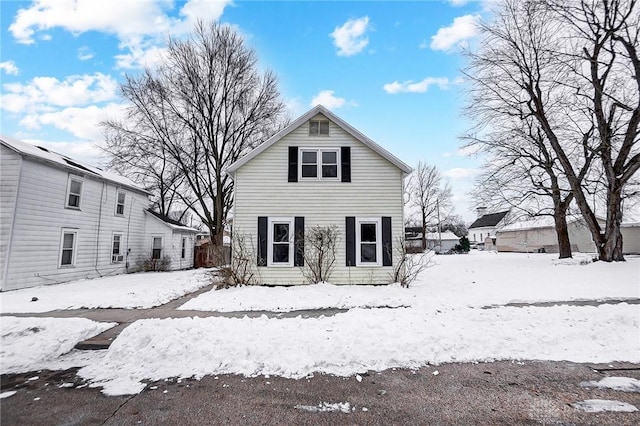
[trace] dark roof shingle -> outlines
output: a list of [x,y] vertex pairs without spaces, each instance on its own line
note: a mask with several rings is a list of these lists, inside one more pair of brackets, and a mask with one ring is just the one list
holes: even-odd
[[506,215],[509,212],[507,211],[497,213],[487,214],[475,220],[469,227],[469,229],[474,228],[487,227],[492,226],[496,226]]

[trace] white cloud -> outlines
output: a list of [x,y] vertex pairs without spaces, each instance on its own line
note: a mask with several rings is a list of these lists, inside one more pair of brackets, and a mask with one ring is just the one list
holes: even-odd
[[457,7],[463,6],[467,4],[469,0],[448,0],[448,1],[452,6]]
[[450,26],[441,28],[438,31],[435,35],[431,37],[431,42],[430,47],[434,50],[450,51],[455,46],[465,46],[467,40],[473,37],[477,34],[477,24],[480,18],[480,15],[466,15],[454,18],[453,22]]
[[19,71],[17,67],[13,61],[3,61],[5,62],[0,62],[0,69],[4,71],[6,74],[11,75],[18,75]]
[[454,180],[461,180],[471,178],[478,174],[478,170],[471,168],[453,168],[444,172],[443,175]]
[[458,80],[451,81],[445,77],[428,77],[423,80],[418,82],[414,82],[410,80],[403,82],[394,81],[394,82],[385,84],[383,88],[388,94],[407,93],[424,93],[433,85],[437,85],[442,90],[447,90],[452,84],[457,84]]
[[346,99],[335,96],[333,90],[321,90],[317,95],[313,97],[311,102],[311,106],[322,105],[329,109],[335,109],[339,108],[343,106],[347,103]]
[[100,73],[96,73],[92,75],[76,75],[67,77],[63,82],[53,77],[36,77],[26,84],[20,83],[5,84],[3,88],[5,92],[3,96],[2,108],[10,112],[21,113],[30,113],[48,111],[55,107],[67,107],[78,106],[108,101],[117,98],[118,83],[113,77]]
[[426,40],[427,39],[423,40],[418,46],[420,50],[425,49],[430,46],[429,45],[427,41]]
[[31,114],[24,117],[19,124],[23,127],[33,130],[39,129],[43,126],[52,126],[58,129],[66,131],[72,134],[79,139],[92,140],[102,139],[103,131],[99,126],[99,123],[108,119],[119,119],[124,117],[124,106],[116,103],[110,103],[103,107],[93,105],[83,108],[73,107],[64,109],[57,111],[38,114]]
[[94,54],[89,47],[85,46],[83,46],[78,49],[78,59],[82,61],[88,60],[93,58]]
[[139,39],[121,45],[121,47],[126,46],[128,53],[119,54],[115,56],[116,64],[116,69],[138,69],[146,67],[152,67],[160,62],[166,54],[168,50],[164,47],[158,46],[150,42],[145,42]]
[[340,56],[351,56],[359,53],[368,45],[369,41],[365,34],[369,27],[369,17],[366,16],[361,18],[348,20],[342,26],[336,27],[330,35],[334,39],[334,44],[338,50],[337,54]]
[[291,98],[285,100],[285,104],[287,112],[292,116],[296,117],[304,113],[306,109],[306,107],[303,103],[299,98]]

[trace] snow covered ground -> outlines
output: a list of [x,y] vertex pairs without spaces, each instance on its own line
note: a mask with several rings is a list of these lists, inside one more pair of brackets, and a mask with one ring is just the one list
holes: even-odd
[[[60,310],[88,308],[149,308],[163,304],[207,285],[211,282],[209,272],[204,269],[183,271],[140,273],[98,278],[89,280],[81,280],[63,284],[44,286],[5,292],[0,295],[0,308],[2,313],[33,313]],[[37,301],[32,301],[32,297],[37,297]]]
[[[404,289],[397,285],[373,287],[319,285],[290,288],[264,288],[248,287],[210,292],[186,304],[182,308],[225,311],[248,310],[288,310],[343,307],[353,309],[330,317],[306,318],[196,318],[140,320],[126,328],[103,355],[83,359],[79,374],[111,395],[140,392],[145,381],[176,377],[199,377],[209,374],[235,373],[249,375],[271,374],[297,378],[320,372],[346,376],[369,370],[382,370],[395,367],[413,368],[429,364],[462,361],[486,361],[502,359],[535,360],[564,360],[582,362],[640,361],[640,305],[623,303],[591,306],[513,307],[496,306],[511,302],[623,299],[640,298],[640,257],[630,258],[624,264],[582,263],[579,259],[562,263],[549,254],[499,254],[473,251],[471,255],[435,256],[436,265],[426,270],[411,288]],[[149,286],[154,285],[158,276],[148,275]],[[103,295],[97,290],[93,301],[98,304]],[[192,271],[194,281],[201,278],[197,271]]]

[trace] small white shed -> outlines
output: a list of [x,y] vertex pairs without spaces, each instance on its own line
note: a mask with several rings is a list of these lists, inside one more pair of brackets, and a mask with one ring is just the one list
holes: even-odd
[[145,211],[146,215],[145,234],[148,250],[145,254],[145,259],[150,259],[159,260],[166,257],[171,261],[166,269],[173,270],[189,269],[194,267],[194,251],[196,239],[196,235],[202,231],[187,226],[149,209]]

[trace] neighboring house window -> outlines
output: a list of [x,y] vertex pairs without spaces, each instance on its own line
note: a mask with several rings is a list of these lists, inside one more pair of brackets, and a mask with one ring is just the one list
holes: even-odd
[[152,259],[154,260],[158,260],[162,258],[162,245],[163,247],[162,241],[162,237],[153,237],[152,240]]
[[68,184],[67,199],[66,207],[77,209],[80,209],[83,183],[81,179],[76,177],[70,176]]
[[302,179],[319,179],[338,180],[339,149],[333,148],[331,149],[300,149],[300,175]]
[[63,229],[62,233],[61,242],[60,266],[66,267],[70,267],[75,265],[76,244],[77,236],[77,231],[73,230]]
[[293,228],[293,218],[269,218],[268,239],[268,249],[267,266],[293,266]]
[[362,219],[358,218],[356,226],[356,266],[380,266],[382,257],[381,221],[377,218],[367,219]]
[[329,136],[329,120],[309,120],[309,136]]
[[125,206],[125,202],[126,196],[125,192],[118,191],[117,194],[116,205],[116,209],[115,214],[119,216],[124,216]]
[[181,258],[184,259],[186,258],[186,246],[187,238],[185,237],[182,238],[181,249]]
[[122,250],[122,234],[118,234],[114,233],[112,241],[112,256],[111,263],[118,263],[124,261],[124,256]]

